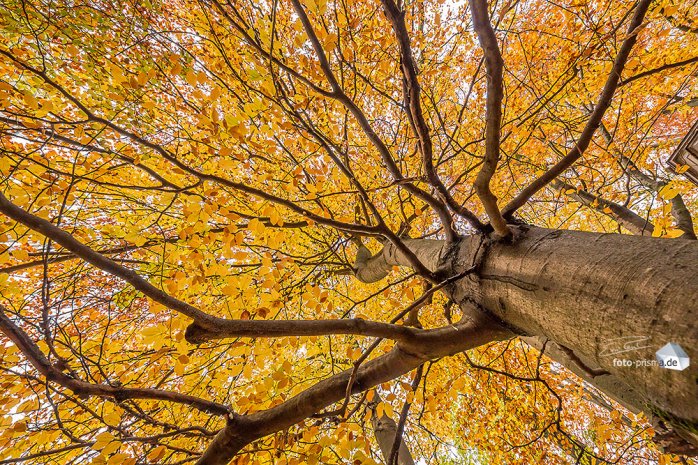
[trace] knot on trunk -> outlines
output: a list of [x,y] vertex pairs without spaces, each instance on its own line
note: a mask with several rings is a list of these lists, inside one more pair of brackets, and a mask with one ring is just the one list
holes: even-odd
[[186,341],[191,344],[200,344],[207,341],[209,338],[210,331],[201,326],[195,322],[193,322],[186,328],[184,336]]

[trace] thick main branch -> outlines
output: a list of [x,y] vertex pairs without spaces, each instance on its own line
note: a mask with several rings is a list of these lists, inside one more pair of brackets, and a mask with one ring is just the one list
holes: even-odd
[[[271,409],[245,416],[234,415],[226,426],[216,437],[198,461],[196,465],[225,465],[248,444],[257,439],[267,435],[287,428],[305,419],[344,398],[346,394],[345,390],[353,370],[349,369],[316,384],[294,397]],[[421,341],[416,345],[399,344],[391,351],[362,365],[359,369],[352,387],[352,393],[359,393],[411,371],[426,361],[447,356],[497,340],[511,336],[507,331],[497,327],[466,322],[449,328],[445,328],[428,341]]]
[[[369,283],[378,281],[386,277],[393,266],[401,266],[408,267],[412,264],[406,255],[391,243],[387,243],[376,255],[371,255],[370,251],[364,246],[359,247],[355,264],[355,276],[362,282]],[[432,272],[436,271],[443,251],[446,245],[446,241],[421,239],[402,239],[405,245],[419,260],[428,269]]]
[[511,235],[511,231],[503,217],[497,204],[497,199],[490,187],[491,180],[496,170],[500,155],[500,140],[502,113],[503,89],[503,70],[504,64],[493,27],[490,22],[486,0],[470,0],[469,4],[472,12],[474,28],[484,55],[487,75],[486,116],[485,141],[485,157],[481,168],[474,183],[474,187],[482,203],[496,233],[503,238]]

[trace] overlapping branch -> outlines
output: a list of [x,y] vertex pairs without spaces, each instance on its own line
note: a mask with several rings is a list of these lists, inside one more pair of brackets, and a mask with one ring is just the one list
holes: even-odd
[[487,76],[486,115],[485,140],[485,157],[481,168],[474,183],[474,187],[485,209],[496,234],[502,237],[507,237],[511,235],[511,231],[497,205],[497,197],[491,192],[490,183],[496,170],[500,155],[500,144],[503,92],[503,68],[504,64],[494,30],[490,22],[488,11],[487,0],[470,0],[469,2],[473,18],[474,29],[484,53]]
[[[60,263],[80,258],[69,252],[63,252],[55,254],[46,260],[43,259],[30,261],[0,268],[0,274],[8,274],[48,264]],[[103,255],[115,255],[143,249],[169,243],[177,243],[183,239],[179,236],[173,236],[148,240],[148,241],[141,245],[130,245],[118,246],[100,250],[96,251]],[[256,217],[266,228],[301,228],[307,226],[309,222],[303,221],[289,222],[282,225],[271,223],[269,217]],[[207,231],[214,234],[223,232],[226,228],[213,228]],[[238,229],[247,229],[250,223],[239,223],[235,225]],[[245,264],[228,265],[238,267],[249,267],[258,265],[245,263]]]
[[627,207],[605,199],[597,195],[590,193],[583,189],[579,189],[559,179],[555,179],[550,183],[553,187],[586,206],[594,209],[604,214],[609,215],[621,225],[634,234],[639,235],[652,235],[654,227],[647,219],[640,216]]
[[151,299],[194,320],[186,332],[188,342],[197,343],[207,340],[234,337],[260,337],[311,336],[335,334],[351,334],[385,338],[400,341],[411,341],[421,334],[421,330],[408,327],[358,319],[281,321],[277,320],[236,320],[219,318],[206,313],[152,285],[134,271],[119,264],[82,243],[66,232],[47,221],[16,206],[0,193],[0,212],[29,228],[42,234],[83,260],[108,273],[122,279]]
[[[287,335],[356,334],[393,339],[399,344],[390,353],[366,363],[355,372],[352,393],[360,392],[412,370],[427,360],[453,354],[509,335],[508,331],[496,326],[466,321],[453,326],[429,330],[360,320],[276,321],[226,320],[211,316],[153,286],[134,272],[99,254],[49,222],[25,211],[10,202],[4,195],[0,194],[0,211],[9,217],[42,234],[92,265],[125,280],[148,297],[193,319],[195,323],[190,330],[189,338],[203,337],[204,333],[217,336],[224,332],[230,336],[273,337]],[[213,441],[198,463],[203,464],[224,464],[242,448],[251,441],[294,424],[343,398],[352,370],[321,382],[279,406],[252,415],[242,416],[230,413],[227,426]],[[117,388],[80,382],[52,367],[26,335],[22,335],[9,319],[5,318],[0,322],[3,330],[20,348],[34,366],[48,379],[77,392],[93,395],[120,398],[142,398],[180,401],[219,413],[227,412],[227,407],[210,404],[199,399],[155,390]]]
[[189,395],[159,389],[118,387],[104,384],[94,384],[77,379],[65,373],[51,364],[30,337],[9,318],[5,307],[0,304],[0,331],[18,347],[31,365],[49,381],[54,382],[80,395],[87,395],[112,398],[120,401],[131,399],[162,400],[185,404],[206,412],[223,416],[229,412],[229,408],[225,405]]
[[411,193],[431,206],[438,215],[440,219],[448,240],[453,240],[458,236],[453,227],[453,221],[446,206],[440,201],[427,192],[405,179],[388,148],[372,127],[365,114],[343,90],[339,84],[330,66],[328,59],[304,9],[298,0],[292,0],[293,6],[303,25],[304,29],[312,44],[324,75],[333,89],[333,97],[345,106],[354,117],[366,136],[379,153],[383,161],[394,180]]
[[202,172],[187,165],[162,146],[119,126],[111,121],[97,115],[79,100],[45,73],[18,59],[8,51],[0,50],[0,55],[4,55],[19,67],[33,74],[60,93],[86,115],[89,120],[103,125],[121,136],[155,152],[176,167],[202,181],[210,181],[285,207],[298,214],[317,223],[346,232],[375,236],[379,234],[374,227],[363,225],[342,222],[316,214],[290,200],[276,196],[262,189],[256,188],[244,183],[234,181],[215,175]]
[[[200,465],[225,465],[250,442],[274,432],[286,429],[345,397],[345,389],[353,370],[349,369],[339,374],[323,380],[294,397],[271,409],[245,416],[232,415],[225,428],[219,433],[196,463]],[[415,345],[398,344],[389,352],[366,363],[359,368],[352,390],[353,394],[361,392],[409,372],[421,365],[426,361],[455,354],[509,336],[508,332],[500,328],[465,322],[452,327],[439,330],[433,339],[421,341]]]
[[510,217],[534,195],[567,169],[582,156],[589,145],[596,130],[599,126],[606,111],[610,106],[631,51],[636,42],[646,13],[653,0],[640,0],[629,25],[627,35],[621,46],[615,59],[611,70],[604,85],[595,107],[574,147],[560,160],[551,168],[532,182],[511,200],[502,211],[503,217]]
[[421,105],[421,90],[417,74],[417,68],[411,48],[409,35],[405,22],[405,11],[399,9],[398,5],[392,0],[382,0],[383,10],[390,21],[400,49],[400,61],[403,78],[403,86],[404,108],[413,131],[417,137],[422,158],[423,169],[429,182],[435,189],[444,202],[457,214],[461,216],[478,231],[484,231],[484,226],[473,212],[457,203],[439,177],[433,163],[433,145],[429,128],[426,122]]
[[664,65],[641,72],[626,79],[622,80],[619,84],[619,86],[623,86],[629,84],[634,81],[666,70],[689,65],[694,63],[698,63],[698,56],[677,62],[664,64]]
[[[637,166],[633,160],[625,155],[619,150],[615,146],[612,135],[602,122],[599,129],[601,134],[627,176],[646,188],[657,193],[669,183],[655,179],[647,174]],[[687,208],[681,194],[677,194],[670,199],[671,211],[676,227],[685,233],[681,236],[683,239],[696,240],[696,235],[694,229],[692,216],[690,212]]]

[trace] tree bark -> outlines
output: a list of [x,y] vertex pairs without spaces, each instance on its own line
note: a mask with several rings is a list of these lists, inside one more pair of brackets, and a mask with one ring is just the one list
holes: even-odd
[[585,190],[577,188],[559,179],[557,179],[551,182],[551,186],[573,199],[588,207],[610,216],[619,224],[635,235],[644,235],[651,236],[654,230],[653,224],[649,222],[647,218],[643,218],[625,206],[616,203],[602,198]]
[[[247,445],[257,439],[289,427],[306,419],[323,409],[345,398],[347,385],[353,370],[350,369],[321,381],[279,405],[266,410],[244,415],[231,414],[225,427],[220,431],[197,461],[195,465],[225,465]],[[452,355],[497,340],[502,340],[510,337],[510,333],[496,325],[486,326],[480,323],[473,323],[465,321],[439,331],[415,344],[398,343],[390,352],[362,364],[358,371],[352,387],[352,393],[362,392],[380,384],[394,379],[417,368],[425,362]]]
[[[474,302],[515,329],[520,334],[546,337],[573,354],[577,363],[591,368],[595,384],[615,398],[624,399],[631,405],[672,424],[683,437],[694,445],[698,445],[698,370],[695,363],[682,372],[653,366],[617,366],[613,359],[655,360],[655,352],[669,342],[678,343],[690,355],[694,354],[698,335],[698,282],[694,269],[698,261],[698,246],[695,242],[621,235],[529,228],[514,245],[493,244],[488,251],[477,277],[463,279],[453,291],[453,300],[465,305]],[[608,354],[621,337],[644,336],[643,348],[620,354]],[[456,269],[469,267],[473,239],[460,246]],[[607,386],[600,378],[611,376]]]
[[[467,237],[450,249],[442,242],[440,251],[435,240],[426,246],[413,241],[409,245],[421,260],[440,257],[440,274],[453,275],[479,263],[479,269],[448,288],[449,297],[471,315],[482,313],[494,316],[517,334],[547,339],[553,342],[560,362],[633,411],[641,410],[671,426],[684,440],[668,445],[675,453],[698,454],[698,371],[695,346],[698,341],[698,282],[694,269],[698,261],[698,243],[693,241],[524,227],[514,243],[496,242],[487,245],[483,254],[483,240],[478,236]],[[614,360],[655,360],[655,352],[669,342],[678,343],[695,361],[682,372],[655,366],[619,366]],[[642,348],[619,354],[607,354],[623,342],[619,338],[632,336],[643,338]],[[393,253],[390,259],[376,257],[366,260],[368,264],[406,265]]]
[[[376,405],[382,400],[376,392],[375,397],[371,404],[371,408],[373,412],[371,419],[371,423],[375,438],[379,446],[385,465],[391,465],[389,462],[390,456],[397,432],[397,423],[389,416],[384,413],[379,417],[376,411]],[[414,460],[404,440],[401,438],[398,452],[397,465],[415,465]]]
[[[389,271],[392,266],[411,266],[406,256],[391,243],[388,243],[378,254],[371,256],[369,251],[365,246],[361,246],[357,254],[355,265],[356,271],[355,276],[361,281],[367,283],[378,281],[386,277]],[[445,242],[440,240],[418,239],[401,239],[404,243],[427,269],[432,272],[436,270],[439,264],[440,258],[440,254],[444,246]]]

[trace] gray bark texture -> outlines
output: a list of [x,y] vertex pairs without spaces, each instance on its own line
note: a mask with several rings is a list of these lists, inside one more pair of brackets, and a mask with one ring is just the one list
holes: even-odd
[[[698,339],[698,280],[694,271],[698,262],[698,243],[692,241],[523,227],[513,243],[485,242],[478,236],[468,237],[448,249],[444,243],[438,248],[438,241],[412,242],[408,245],[422,261],[431,264],[439,257],[439,274],[454,275],[476,265],[479,269],[446,289],[446,294],[473,318],[481,314],[492,316],[534,346],[542,347],[542,341],[549,340],[546,353],[632,411],[643,411],[672,435],[663,444],[667,451],[695,455],[698,451],[698,368],[696,346]],[[694,361],[686,370],[679,371],[653,366],[624,366],[614,363],[614,359],[655,361],[655,352],[669,342],[678,343]],[[389,253],[388,258],[376,256],[366,260],[366,267],[373,271],[362,276],[378,276],[377,269],[382,265],[406,265],[395,253]],[[622,353],[612,354],[630,337],[642,339],[641,348]]]
[[[379,418],[375,408],[381,400],[376,392],[374,399],[370,404],[373,412],[371,419],[371,425],[376,441],[379,446],[383,460],[386,465],[390,465],[389,460],[390,456],[397,432],[397,422],[384,413]],[[401,439],[398,452],[397,465],[415,465],[414,460],[408,448],[403,439]]]
[[[399,341],[391,352],[368,362],[359,369],[352,392],[360,392],[413,370],[423,363],[516,335],[522,336],[533,346],[541,347],[546,341],[546,353],[632,411],[643,411],[660,426],[655,441],[668,452],[687,455],[698,455],[698,387],[696,362],[684,371],[673,371],[655,366],[631,367],[615,365],[614,358],[654,360],[656,350],[670,342],[679,343],[695,361],[695,344],[698,339],[698,280],[693,269],[698,262],[698,242],[647,237],[545,229],[511,225],[516,230],[512,241],[491,241],[481,236],[470,236],[451,244],[430,240],[405,240],[406,246],[439,280],[464,275],[442,289],[466,314],[462,322],[436,330],[430,330]],[[246,445],[258,438],[289,427],[323,408],[343,399],[351,369],[323,381],[276,407],[250,415],[234,415],[196,463],[202,465],[224,465]],[[413,266],[409,259],[390,244],[373,257],[363,245],[355,266],[357,279],[366,282],[382,280],[393,266]],[[619,354],[608,354],[622,337],[643,338],[643,348]],[[378,421],[378,443],[382,435],[395,437]]]

